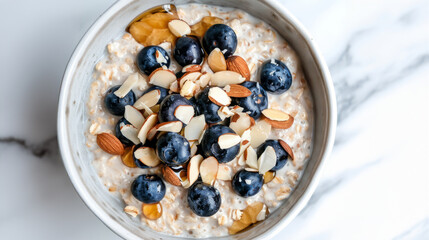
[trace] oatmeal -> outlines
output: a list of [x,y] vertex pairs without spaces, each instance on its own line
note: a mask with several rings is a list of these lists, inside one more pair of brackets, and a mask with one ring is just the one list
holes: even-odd
[[[139,42],[161,41],[156,37],[167,31],[160,28],[157,36],[140,38],[136,36],[136,30],[130,29],[131,34],[127,33],[107,45],[107,54],[96,64],[87,105],[88,118],[87,145],[94,155],[93,165],[106,189],[124,201],[124,212],[131,217],[139,217],[143,225],[167,234],[189,237],[225,236],[243,230],[239,221],[248,215],[253,217],[246,219],[247,225],[263,220],[279,206],[290,194],[298,182],[305,165],[311,154],[313,121],[312,101],[308,87],[300,67],[300,61],[293,49],[267,24],[240,10],[199,4],[177,6],[177,16],[181,21],[172,22],[165,42],[160,42],[155,50],[156,62],[164,66],[153,70],[146,60],[144,68],[148,74],[144,74],[138,62],[144,48]],[[206,22],[225,23],[236,33],[237,45],[235,51],[214,49],[206,55],[197,52],[192,60],[203,61],[201,65],[176,56],[180,47],[192,44],[200,45],[197,38],[189,38],[172,45],[170,39],[190,33],[201,38],[206,30]],[[221,200],[211,216],[204,217],[188,200],[191,183],[200,181],[216,190]],[[284,89],[273,89],[274,93],[262,90],[273,85],[255,85],[267,69],[268,79],[273,73],[267,66],[278,67],[284,63],[292,77],[292,84]],[[209,114],[205,107],[198,115],[192,107],[194,103],[187,100],[197,94],[204,95],[219,107],[216,113]],[[120,95],[123,101],[130,101],[135,105],[119,109],[116,116],[108,112],[105,107],[108,90],[113,97]],[[262,105],[266,94],[267,107],[250,112],[243,109],[241,100],[255,92],[260,91],[255,98],[256,104]],[[153,196],[137,195],[132,192],[143,184],[159,184]],[[171,113],[157,102],[161,98],[171,98],[171,104],[180,104]],[[157,148],[170,147],[179,153],[172,163],[166,152],[163,156]],[[168,94],[160,90],[146,92],[153,84],[169,89]],[[220,147],[224,155],[216,158],[217,152],[211,152],[213,144]],[[153,177],[136,182],[142,173],[162,178]],[[260,189],[250,185],[252,181],[261,181]],[[285,157],[282,164],[278,159],[280,151]],[[170,145],[176,141],[186,141],[180,145]],[[219,121],[225,125],[213,125]],[[123,148],[122,144],[130,146],[137,146]],[[195,105],[200,101],[197,96]],[[144,159],[139,162],[133,159]],[[229,79],[226,85],[224,79]],[[176,95],[181,98],[173,99]]]

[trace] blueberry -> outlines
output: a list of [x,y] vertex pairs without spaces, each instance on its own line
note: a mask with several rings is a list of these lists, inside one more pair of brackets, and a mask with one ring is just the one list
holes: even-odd
[[169,132],[161,135],[156,144],[156,151],[159,158],[166,164],[170,166],[175,166],[180,165],[185,163],[189,160],[190,156],[190,145],[188,141],[184,137],[177,133]]
[[207,185],[201,182],[197,182],[189,188],[188,192],[187,201],[188,199],[188,204],[192,211],[199,216],[204,217],[208,217],[214,215],[219,209],[221,205],[221,196],[219,192],[215,187]]
[[[163,66],[169,67],[170,65],[170,58],[167,53],[162,47],[156,46],[148,46],[146,47],[145,47],[138,53],[137,58],[137,65],[140,71],[146,74],[146,75],[150,75],[154,70]],[[157,57],[158,54],[158,59]]]
[[229,148],[225,149],[221,149],[218,143],[218,137],[226,133],[231,133],[235,134],[235,132],[230,128],[226,126],[222,125],[213,125],[206,130],[203,136],[201,143],[201,147],[205,157],[213,156],[221,163],[225,163],[230,161],[234,159],[237,155],[239,153],[240,145],[239,143]]
[[243,169],[243,170],[238,171],[234,176],[231,183],[232,185],[233,190],[239,195],[243,197],[248,197],[256,195],[261,189],[263,184],[263,176],[257,172],[253,172],[247,171]]
[[283,148],[278,141],[279,140],[267,140],[257,148],[257,156],[259,157],[265,151],[266,147],[270,146],[274,148],[277,158],[277,160],[276,164],[271,170],[275,171],[280,169],[284,167],[286,163],[288,158],[288,154]]
[[191,64],[200,64],[203,62],[204,56],[204,51],[202,48],[198,39],[192,36],[187,36],[185,37],[179,37],[176,41],[175,49],[174,50],[173,55],[175,59],[181,66],[185,66]]
[[104,102],[106,108],[111,114],[119,116],[123,116],[125,111],[125,106],[128,105],[133,105],[135,101],[135,95],[133,91],[131,90],[127,95],[122,98],[120,98],[113,93],[120,88],[120,85],[116,85],[118,86],[114,86],[107,91],[105,95]]
[[145,94],[155,90],[159,90],[160,94],[160,97],[157,103],[155,104],[160,104],[165,97],[169,94],[169,90],[165,88],[157,86],[153,86],[149,88],[144,92],[143,92],[142,96],[145,95]]
[[261,69],[260,78],[261,85],[265,90],[270,92],[274,94],[280,94],[288,90],[292,83],[292,76],[290,71],[286,65],[282,62],[278,60],[269,60],[263,64]]
[[232,28],[224,24],[215,24],[208,29],[205,34],[202,41],[204,49],[208,54],[217,47],[224,53],[225,59],[232,55],[235,51],[237,46],[237,36]]
[[162,200],[166,192],[166,188],[164,183],[160,177],[156,175],[142,174],[135,179],[131,185],[131,191],[134,197],[144,203],[150,204],[151,203],[156,203]]
[[261,115],[262,110],[266,109],[268,106],[268,100],[266,91],[261,87],[259,83],[250,81],[246,81],[240,85],[244,86],[249,89],[253,93],[249,96],[244,98],[232,98],[232,105],[238,105],[244,108],[244,112],[250,112],[249,115],[255,119],[258,119]]
[[126,125],[130,125],[132,124],[125,119],[126,118],[122,118],[120,119],[119,119],[115,127],[115,133],[116,137],[120,140],[122,144],[126,146],[130,146],[134,145],[134,143],[124,136],[121,131],[121,127]]
[[187,105],[194,106],[189,100],[179,94],[171,94],[164,98],[160,105],[160,110],[159,108],[158,116],[159,122],[179,121],[180,120],[176,118],[174,114],[177,107],[181,105]]
[[223,120],[218,116],[218,111],[221,107],[217,105],[212,102],[208,97],[209,88],[206,88],[196,96],[195,101],[197,108],[197,115],[205,114],[205,119],[207,123],[217,123]]

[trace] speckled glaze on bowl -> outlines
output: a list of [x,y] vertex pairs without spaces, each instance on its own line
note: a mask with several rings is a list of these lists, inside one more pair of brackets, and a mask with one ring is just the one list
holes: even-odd
[[284,201],[280,207],[265,220],[256,225],[249,230],[233,236],[215,237],[209,239],[269,239],[290,223],[293,219],[305,205],[314,191],[319,180],[322,168],[327,159],[334,142],[336,122],[336,106],[334,90],[329,71],[312,38],[298,21],[278,2],[271,0],[222,0],[192,1],[182,0],[172,1],[160,0],[156,1],[132,0],[117,1],[95,22],[82,39],[75,50],[68,64],[63,80],[60,95],[58,111],[58,137],[61,153],[66,169],[75,188],[84,202],[109,228],[120,236],[127,239],[177,239],[181,238],[157,232],[141,224],[138,218],[131,218],[123,212],[123,202],[109,193],[99,179],[91,163],[92,155],[85,145],[86,113],[85,108],[95,64],[104,53],[106,45],[112,40],[120,36],[125,26],[136,16],[147,9],[158,5],[170,3],[176,4],[201,3],[239,8],[264,21],[269,24],[280,33],[298,54],[302,62],[302,66],[314,100],[314,117],[315,123],[313,137],[313,151],[299,183],[289,198]]

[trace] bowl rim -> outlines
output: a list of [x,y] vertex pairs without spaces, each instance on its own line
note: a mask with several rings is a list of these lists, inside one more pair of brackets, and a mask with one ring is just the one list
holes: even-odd
[[[110,229],[119,236],[125,239],[140,239],[140,237],[128,230],[118,223],[102,209],[100,205],[92,198],[85,184],[79,176],[78,170],[74,164],[71,152],[69,137],[67,134],[67,119],[66,115],[69,96],[68,90],[71,84],[73,73],[78,64],[78,60],[83,54],[90,41],[98,31],[115,13],[133,1],[134,0],[118,0],[105,10],[87,30],[75,48],[67,64],[62,80],[59,97],[57,120],[57,135],[60,152],[63,163],[76,192],[88,208]],[[269,239],[273,237],[286,227],[299,213],[305,206],[314,192],[320,179],[324,167],[327,161],[334,144],[337,121],[337,110],[334,86],[332,80],[328,67],[314,39],[299,21],[279,1],[273,0],[260,0],[264,4],[276,11],[283,18],[291,24],[306,42],[325,83],[327,98],[328,128],[324,150],[319,165],[316,169],[309,183],[308,187],[286,215],[272,227],[260,235],[255,239]]]

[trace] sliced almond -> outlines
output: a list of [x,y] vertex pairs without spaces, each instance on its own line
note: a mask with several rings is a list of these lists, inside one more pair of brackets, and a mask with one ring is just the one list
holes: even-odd
[[194,82],[195,83],[198,78],[202,75],[200,72],[186,72],[183,76],[178,79],[179,83],[179,87],[182,88],[183,88],[184,84],[188,81]]
[[224,164],[219,164],[217,176],[217,179],[224,180],[224,181],[228,181],[232,180],[232,174],[233,176],[232,170],[228,165]]
[[180,89],[179,91],[179,85],[178,81],[173,81],[175,82],[172,82],[169,89],[171,89],[169,90],[175,93],[179,93]]
[[144,103],[140,103],[140,105],[138,105],[142,107],[141,111],[143,111],[144,118],[145,116],[146,118],[150,115],[154,113],[153,112],[151,108],[147,106]]
[[258,169],[260,174],[263,174],[272,169],[276,164],[277,160],[276,153],[273,147],[269,146],[267,146],[263,153],[260,156],[258,160]]
[[224,90],[218,87],[212,87],[211,89],[210,87],[208,94],[208,98],[214,103],[219,106],[229,106],[231,103],[231,99],[226,93]]
[[241,136],[246,129],[248,129],[254,125],[254,119],[251,117],[246,113],[235,113],[232,117],[230,122],[229,127],[233,130],[239,135]]
[[185,21],[177,19],[176,19],[169,21],[168,26],[169,30],[177,37],[181,37],[185,35],[187,35],[191,33],[191,29],[190,27]]
[[205,72],[198,78],[199,79],[195,82],[199,84],[200,88],[205,88],[207,86],[211,79],[212,75],[212,73]]
[[182,68],[182,72],[200,72],[202,68],[202,66],[197,64],[189,64],[191,65],[187,65]]
[[156,125],[150,129],[147,134],[146,139],[147,140],[152,141],[155,137],[158,132],[158,129],[155,127],[157,127]]
[[168,59],[167,61],[168,57],[167,55],[167,59],[160,51],[156,50],[155,54],[156,60],[158,63],[162,65],[167,63],[168,61]]
[[138,149],[134,151],[134,157],[147,166],[151,167],[155,167],[161,163],[161,162],[153,148],[142,146],[144,147],[139,147]]
[[250,129],[246,129],[241,136],[240,150],[238,155],[237,155],[238,157],[242,156],[244,152],[250,145],[251,135],[251,131]]
[[262,111],[262,114],[266,117],[271,120],[280,121],[286,121],[290,119],[290,115],[280,110],[272,109],[266,109]]
[[188,181],[186,185],[184,185],[184,187],[188,187],[190,186],[197,180],[200,173],[200,165],[203,159],[203,158],[200,154],[193,156],[189,161],[187,168],[187,179]]
[[158,115],[155,113],[148,116],[142,126],[138,134],[138,138],[139,138],[142,144],[145,144],[148,132],[149,132],[149,130],[155,126],[158,120]]
[[143,124],[145,120],[145,119],[142,113],[136,108],[130,105],[126,105],[125,108],[124,118],[134,126],[135,128],[140,129]]
[[195,141],[191,143],[190,141],[191,148],[190,148],[191,150],[190,155],[191,157],[195,155],[196,155],[196,154],[198,150],[197,142]]
[[239,84],[245,81],[245,77],[244,79],[239,73],[232,71],[221,71],[214,73],[211,77],[210,85],[213,86],[224,87],[227,85],[235,84]]
[[224,87],[224,91],[226,92],[228,96],[233,97],[242,98],[250,96],[252,93],[249,89],[241,85],[236,84],[232,84]]
[[243,169],[249,172],[258,172],[258,170],[253,168],[245,168]]
[[196,92],[200,87],[195,83],[193,81],[187,80],[183,85],[180,90],[180,95],[186,98],[189,98],[194,96]]
[[174,114],[174,116],[185,124],[188,124],[191,120],[193,117],[195,113],[194,107],[189,105],[180,105],[175,109]]
[[149,83],[154,85],[169,89],[171,84],[175,81],[177,80],[176,75],[172,71],[162,68],[158,68],[151,73],[148,78],[149,79]]
[[194,117],[191,119],[185,128],[184,133],[184,137],[189,141],[197,141],[201,136],[206,126],[205,117],[203,113],[202,115]]
[[228,68],[227,67],[224,55],[223,54],[220,50],[219,48],[215,48],[215,49],[211,51],[209,55],[207,60],[209,66],[213,72],[224,71]]
[[250,142],[252,147],[255,148],[256,148],[268,139],[268,137],[271,131],[271,125],[268,123],[264,121],[258,121],[251,129],[250,136],[251,134],[251,138]]
[[175,171],[166,165],[162,165],[164,166],[161,169],[161,170],[164,180],[168,182],[173,185],[177,186],[181,186],[181,181]]
[[226,63],[227,67],[228,70],[236,72],[240,74],[248,81],[250,80],[250,75],[251,77],[250,71],[248,65],[244,59],[242,57],[238,56],[231,56],[227,59]]
[[97,137],[96,141],[99,147],[104,151],[110,154],[115,155],[122,155],[124,152],[124,148],[122,144],[119,139],[115,136],[111,134],[107,133],[102,133],[97,135]]
[[287,129],[291,127],[293,125],[294,119],[291,115],[288,120],[284,121],[280,121],[272,120],[264,116],[262,119],[263,120],[270,124],[273,128],[283,129]]
[[244,155],[244,156],[246,160],[246,164],[251,168],[258,169],[258,160],[256,151],[251,147],[249,147],[245,150]]
[[147,93],[146,93],[142,96],[134,103],[134,107],[135,107],[140,110],[143,109],[143,104],[148,107],[152,107],[155,106],[158,102],[161,96],[161,93],[159,89],[155,89],[151,91]]
[[294,159],[294,154],[290,146],[284,141],[280,139],[278,141],[282,147],[288,154],[293,161]]
[[120,130],[123,136],[127,138],[127,139],[131,141],[136,145],[140,143],[140,139],[137,137],[138,133],[138,129],[132,125],[124,125],[120,127]]
[[223,107],[220,107],[217,113],[218,113],[219,117],[223,120],[225,120],[225,119],[230,117],[234,115],[234,111],[233,113],[229,108],[230,107],[225,106],[221,106]]
[[114,92],[114,93],[117,97],[122,98],[126,96],[137,83],[138,83],[139,79],[137,74],[131,74],[125,81],[121,86],[121,87]]
[[222,134],[218,139],[218,143],[221,149],[227,149],[232,147],[240,143],[241,142],[241,138],[239,135],[232,133],[225,133],[227,134]]
[[210,185],[213,185],[216,179],[218,171],[219,164],[216,158],[212,157],[208,157],[201,162],[200,169],[200,174],[203,182]]
[[169,122],[165,122],[157,124],[155,127],[158,130],[156,131],[171,132],[180,132],[183,126],[183,123],[180,121],[171,121]]

